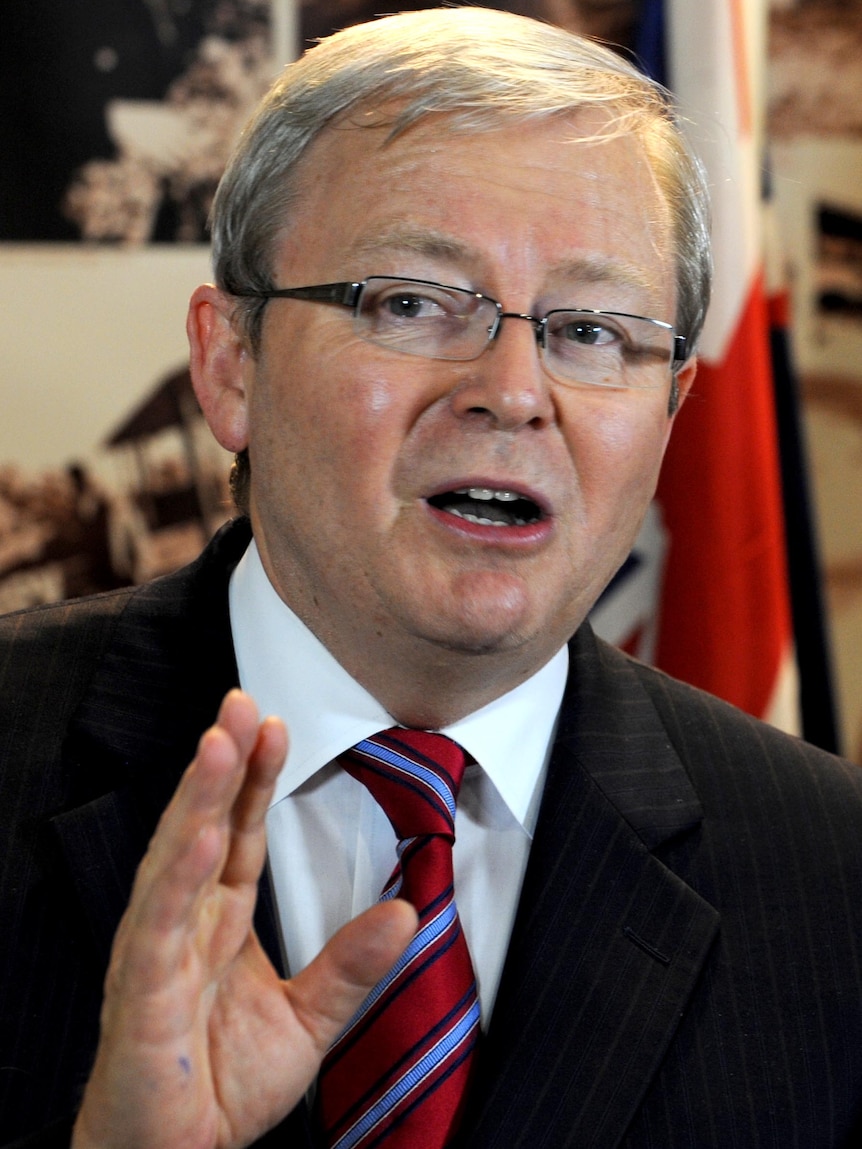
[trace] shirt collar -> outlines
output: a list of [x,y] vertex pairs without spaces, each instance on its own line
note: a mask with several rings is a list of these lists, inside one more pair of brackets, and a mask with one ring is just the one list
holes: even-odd
[[[359,740],[397,723],[382,705],[346,672],[328,650],[280,598],[267,577],[254,540],[232,574],[230,586],[230,618],[241,686],[255,699],[261,713],[280,716],[288,726],[290,746],[286,762],[277,782],[273,805],[293,792],[317,771]],[[568,653],[565,645],[546,665],[518,687],[443,730],[473,756],[492,781],[511,813],[531,835],[538,807],[540,783],[548,757],[568,670]]]

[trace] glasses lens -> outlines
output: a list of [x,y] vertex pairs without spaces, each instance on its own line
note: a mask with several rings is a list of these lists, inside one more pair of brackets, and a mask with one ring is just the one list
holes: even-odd
[[497,313],[496,304],[476,293],[430,282],[382,277],[370,277],[359,298],[355,315],[359,334],[368,341],[406,353],[432,358],[466,360],[478,357],[487,344]]
[[666,386],[673,353],[673,330],[665,324],[650,319],[609,312],[551,311],[545,321],[544,348],[547,367],[552,374],[565,380],[587,385],[623,388],[656,388]]

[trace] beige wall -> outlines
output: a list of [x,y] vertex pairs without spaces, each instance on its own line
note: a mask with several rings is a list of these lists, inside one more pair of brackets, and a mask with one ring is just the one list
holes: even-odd
[[166,373],[177,370],[188,360],[184,324],[188,297],[195,286],[210,277],[207,247],[169,245],[133,249],[5,245],[0,250],[0,460],[17,460],[28,470],[37,470],[95,453],[109,432]]

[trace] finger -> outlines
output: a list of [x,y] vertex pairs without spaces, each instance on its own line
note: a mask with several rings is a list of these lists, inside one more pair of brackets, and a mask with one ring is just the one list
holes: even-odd
[[216,724],[202,736],[196,755],[161,820],[136,878],[130,904],[117,938],[122,946],[128,934],[135,934],[134,965],[142,974],[146,969],[155,980],[163,976],[180,957],[185,930],[193,927],[196,909],[203,894],[217,882],[229,850],[231,811],[242,786],[246,771],[246,756],[253,751],[257,734],[257,712],[250,698],[233,691],[225,700]]
[[404,900],[397,899],[377,904],[342,928],[308,967],[286,984],[285,989],[298,1019],[309,1034],[322,1057],[376,984],[392,967],[412,939],[418,926],[418,917],[413,907]]
[[276,781],[285,759],[287,748],[287,734],[284,725],[279,719],[269,718],[260,726],[257,741],[250,755],[244,780],[231,810],[231,830],[227,854],[220,879],[224,884],[232,886],[258,882],[266,856],[265,817],[272,801]]
[[261,825],[270,804],[276,780],[285,760],[287,749],[287,731],[281,719],[271,717],[264,720],[257,732],[257,739],[248,757],[241,789],[237,795],[231,811],[231,824],[236,831],[254,830]]
[[224,699],[215,723],[201,736],[195,757],[183,776],[171,801],[162,815],[148,853],[148,858],[157,864],[163,854],[166,862],[183,853],[198,831],[207,826],[227,825],[233,805],[243,782],[247,760],[253,749],[257,738],[258,723],[256,707],[251,699],[239,691],[231,691]]
[[[272,718],[259,727],[256,705],[249,696],[238,690],[232,690],[225,696],[215,723],[200,739],[196,755],[162,817],[148,852],[147,867],[158,871],[160,863],[166,866],[197,854],[203,866],[205,849],[194,850],[195,843],[213,826],[225,831],[234,826],[257,825],[265,812],[274,782],[286,751],[286,733],[282,724]],[[193,887],[196,879],[189,868]]]
[[221,704],[214,727],[227,733],[233,740],[241,757],[247,760],[253,749],[258,738],[259,721],[257,708],[252,698],[239,689],[232,689],[225,696]]
[[198,917],[198,910],[207,891],[213,887],[224,856],[225,830],[215,826],[202,826],[184,846],[167,856],[163,850],[157,866],[148,855],[139,869],[129,904],[116,935],[109,974],[108,986],[126,985],[136,994],[145,995],[167,983],[186,958],[188,938],[193,934]]

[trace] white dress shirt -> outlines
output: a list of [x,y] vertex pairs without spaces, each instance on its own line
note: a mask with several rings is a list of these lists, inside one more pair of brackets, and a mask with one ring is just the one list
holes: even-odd
[[[288,970],[302,970],[339,927],[375,902],[395,864],[395,835],[387,818],[365,787],[333,763],[339,754],[365,737],[398,723],[342,667],[273,590],[253,541],[230,581],[230,618],[241,686],[255,699],[261,713],[281,716],[289,730],[290,747],[266,821],[268,854]],[[477,761],[467,769],[458,802],[454,856],[456,901],[476,973],[485,1026],[493,1008],[530,847],[568,666],[565,646],[540,671],[516,689],[443,730]]]

